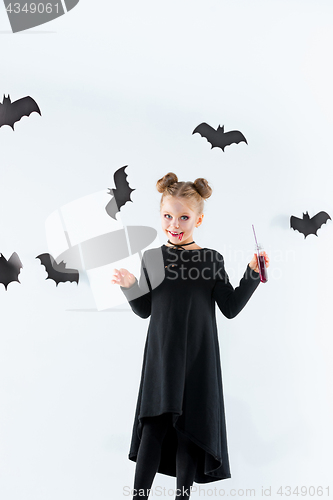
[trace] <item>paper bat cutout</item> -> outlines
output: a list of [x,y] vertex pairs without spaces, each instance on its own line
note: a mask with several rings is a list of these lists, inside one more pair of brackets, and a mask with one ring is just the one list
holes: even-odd
[[42,265],[44,265],[48,275],[46,279],[50,279],[54,280],[57,287],[60,282],[73,282],[75,281],[78,285],[79,279],[79,274],[78,270],[74,269],[67,269],[66,264],[62,260],[58,265],[52,255],[48,253],[44,253],[36,257],[36,259],[40,259]]
[[14,126],[15,122],[19,121],[23,116],[29,116],[32,112],[36,112],[41,115],[40,109],[35,101],[29,96],[20,99],[13,102],[11,102],[10,95],[6,98],[4,94],[3,103],[0,103],[0,127],[4,125],[9,125],[14,131]]
[[303,213],[303,219],[292,216],[290,218],[290,227],[298,231],[303,234],[305,239],[309,234],[315,234],[317,237],[317,231],[323,224],[327,222],[327,220],[332,218],[325,212],[321,211],[311,218],[309,217],[308,212]]
[[20,283],[18,279],[18,275],[20,274],[20,270],[23,266],[16,252],[14,252],[11,256],[8,261],[1,253],[0,256],[0,281],[4,286],[7,291],[8,284],[15,281]]
[[206,138],[209,143],[211,143],[211,149],[215,147],[220,147],[224,151],[225,147],[233,143],[237,143],[243,142],[248,143],[245,137],[240,131],[234,130],[235,131],[224,132],[224,124],[222,127],[218,126],[216,130],[212,127],[206,123],[202,123],[196,127],[192,133],[192,135],[195,133],[199,133],[202,137]]
[[125,205],[125,203],[129,201],[133,202],[130,197],[131,192],[135,190],[135,189],[130,188],[129,184],[126,179],[127,175],[125,172],[126,165],[116,171],[114,174],[114,183],[116,187],[115,189],[109,189],[109,194],[113,196],[113,197],[110,201],[105,208],[109,216],[116,220],[116,215],[120,210],[121,207]]

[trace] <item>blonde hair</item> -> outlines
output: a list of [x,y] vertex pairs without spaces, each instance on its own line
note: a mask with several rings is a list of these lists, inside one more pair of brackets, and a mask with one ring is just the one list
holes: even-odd
[[166,195],[181,198],[183,198],[192,210],[198,215],[202,214],[204,210],[204,201],[210,197],[212,193],[212,189],[209,185],[207,180],[203,178],[197,178],[194,182],[188,181],[178,181],[177,174],[170,172],[157,181],[156,186],[157,189],[162,195],[160,202],[160,211]]

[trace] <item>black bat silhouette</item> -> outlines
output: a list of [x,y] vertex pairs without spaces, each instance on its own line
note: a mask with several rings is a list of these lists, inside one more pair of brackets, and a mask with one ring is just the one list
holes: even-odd
[[19,121],[23,116],[29,116],[32,112],[36,112],[41,115],[40,109],[35,101],[29,96],[20,99],[13,102],[11,102],[10,95],[6,98],[4,94],[3,103],[0,103],[0,127],[4,125],[9,125],[14,131],[14,126],[15,122]]
[[125,203],[129,201],[133,202],[130,197],[131,192],[135,190],[135,189],[130,188],[129,184],[126,179],[127,175],[125,172],[127,165],[117,170],[114,174],[114,183],[116,187],[115,189],[108,188],[109,190],[108,194],[113,195],[113,197],[110,201],[105,208],[109,216],[116,220],[116,215],[120,210],[121,207],[125,205]]
[[239,131],[235,130],[234,131],[224,132],[224,124],[221,128],[220,124],[216,130],[212,127],[206,123],[202,123],[196,127],[192,133],[192,135],[195,133],[199,133],[202,137],[206,138],[209,143],[211,143],[211,149],[215,147],[220,147],[224,151],[225,147],[234,143],[244,142],[247,143],[245,136]]
[[8,284],[15,281],[20,283],[18,279],[18,275],[20,274],[20,270],[23,266],[16,252],[14,252],[11,256],[8,261],[1,253],[0,256],[0,281],[4,286],[7,291]]
[[40,259],[42,265],[44,265],[48,275],[46,279],[50,279],[54,280],[57,287],[60,282],[73,282],[75,281],[78,285],[79,279],[79,274],[78,270],[74,269],[67,269],[66,264],[62,260],[58,265],[52,255],[48,253],[44,253],[36,257],[36,259]]
[[332,218],[325,212],[321,211],[311,218],[309,217],[308,212],[303,213],[303,219],[293,216],[290,217],[290,227],[298,231],[303,234],[305,239],[309,234],[315,234],[317,237],[317,231],[323,224],[327,222],[327,220]]

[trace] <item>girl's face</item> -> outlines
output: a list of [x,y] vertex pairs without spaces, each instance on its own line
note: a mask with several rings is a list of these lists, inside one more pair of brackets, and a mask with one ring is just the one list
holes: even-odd
[[193,212],[183,199],[169,196],[164,198],[164,201],[161,208],[161,220],[162,228],[167,237],[172,243],[179,244],[180,242],[185,243],[190,243],[193,239],[193,234],[194,228],[199,226],[201,224],[204,214],[197,216],[195,212]]

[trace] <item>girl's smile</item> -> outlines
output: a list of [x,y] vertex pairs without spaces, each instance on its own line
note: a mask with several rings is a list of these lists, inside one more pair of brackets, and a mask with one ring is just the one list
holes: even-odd
[[169,231],[169,235],[173,238],[178,238],[180,242],[182,240],[183,236],[184,233],[182,232],[178,232],[176,233]]

